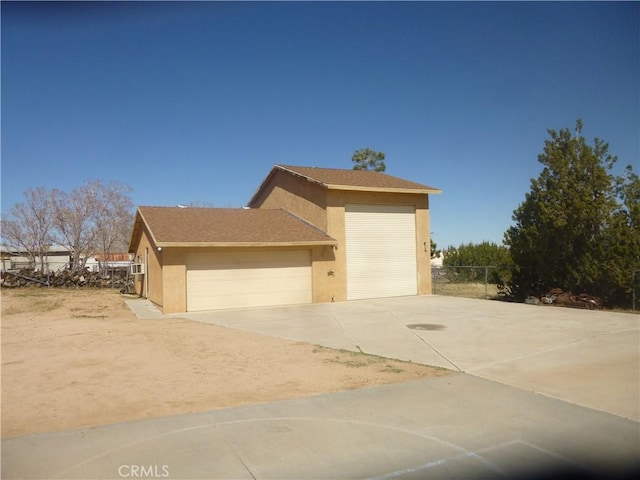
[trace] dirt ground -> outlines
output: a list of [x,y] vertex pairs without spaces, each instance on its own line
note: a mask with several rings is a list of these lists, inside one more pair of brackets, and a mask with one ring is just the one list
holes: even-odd
[[210,410],[218,408],[326,393],[447,374],[447,370],[356,353],[336,350],[178,318],[160,319],[139,319],[129,310],[121,294],[108,290],[74,290],[35,288],[1,291],[2,349],[1,404],[2,436],[6,437]]

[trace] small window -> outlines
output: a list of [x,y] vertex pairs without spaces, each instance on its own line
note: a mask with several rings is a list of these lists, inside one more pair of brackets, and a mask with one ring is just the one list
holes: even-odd
[[131,264],[131,274],[134,275],[139,275],[144,274],[144,265],[141,263],[133,263],[135,264]]

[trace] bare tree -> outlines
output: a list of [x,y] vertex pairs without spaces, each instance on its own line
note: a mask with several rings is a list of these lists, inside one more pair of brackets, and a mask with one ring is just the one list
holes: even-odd
[[128,236],[133,220],[132,210],[133,206],[132,201],[128,195],[131,190],[128,186],[115,182],[106,185],[98,180],[90,180],[68,194],[60,191],[54,191],[55,229],[59,236],[60,243],[67,246],[72,252],[72,268],[76,270],[84,269],[87,259],[97,252],[107,255],[117,249],[127,249]]
[[92,192],[92,187],[88,182],[80,187],[76,188],[70,193],[58,190],[54,190],[52,195],[54,207],[54,224],[58,243],[67,247],[71,252],[71,268],[75,270],[82,270],[86,263],[87,258],[93,253],[95,246],[96,229],[94,224],[95,198]]
[[48,269],[48,252],[53,242],[53,212],[52,193],[43,187],[39,187],[24,191],[26,201],[13,206],[10,210],[11,218],[1,220],[2,237],[9,247],[15,250],[25,252],[32,263],[34,268],[38,268],[35,261],[39,262],[39,269],[46,273]]
[[[97,251],[101,253],[105,262],[109,255],[115,251],[126,251],[128,247],[128,241],[133,222],[133,203],[128,194],[133,190],[129,186],[115,182],[104,186],[98,182],[94,182],[94,191],[96,195],[96,205],[95,218]],[[106,267],[101,265],[101,269]]]
[[126,251],[131,227],[133,222],[133,204],[128,194],[132,188],[116,182],[105,185],[100,181],[95,180],[86,182],[69,193],[56,189],[49,191],[42,187],[25,191],[26,201],[11,207],[9,218],[2,218],[2,239],[9,246],[26,254],[35,268],[37,259],[42,270],[47,270],[47,254],[52,244],[62,245],[71,251],[71,268],[75,270],[84,270],[87,259],[95,253],[99,252],[107,255],[117,250]]

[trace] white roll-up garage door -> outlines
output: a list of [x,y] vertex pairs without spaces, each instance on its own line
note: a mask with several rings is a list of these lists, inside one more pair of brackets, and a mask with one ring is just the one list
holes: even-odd
[[347,269],[347,296],[349,300],[357,299],[412,295],[417,295],[416,228],[414,206],[370,205],[349,204],[345,206],[345,222]]
[[270,251],[195,252],[187,255],[187,311],[196,311],[229,308],[312,303],[312,282],[310,250],[282,250]]

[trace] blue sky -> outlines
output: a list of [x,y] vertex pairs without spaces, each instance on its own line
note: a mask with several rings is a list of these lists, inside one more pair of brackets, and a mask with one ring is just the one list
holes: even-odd
[[537,159],[550,129],[573,128],[578,117],[584,121],[584,136],[608,141],[621,169],[628,163],[640,171],[640,49],[640,3],[592,3],[272,2],[12,3],[2,2],[2,213],[23,199],[23,190],[40,186],[70,190],[91,178],[132,185],[135,205],[172,205],[196,202],[222,207],[243,207],[275,163],[350,169],[352,152],[366,146],[386,153],[387,173],[443,189],[443,194],[431,197],[431,230],[439,247],[486,240],[500,243],[513,213],[541,169]]

